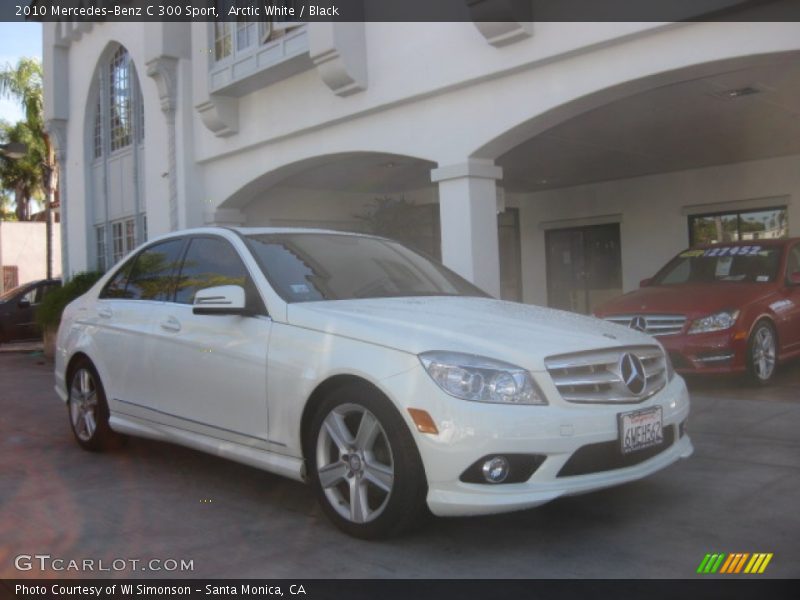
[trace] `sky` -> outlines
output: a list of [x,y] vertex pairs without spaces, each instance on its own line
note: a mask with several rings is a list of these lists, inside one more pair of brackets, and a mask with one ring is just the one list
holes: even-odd
[[[0,22],[0,68],[4,68],[8,62],[15,66],[20,57],[35,57],[41,60],[42,52],[42,25],[38,23]],[[13,123],[23,118],[22,109],[14,102],[1,97],[0,102],[0,119]]]

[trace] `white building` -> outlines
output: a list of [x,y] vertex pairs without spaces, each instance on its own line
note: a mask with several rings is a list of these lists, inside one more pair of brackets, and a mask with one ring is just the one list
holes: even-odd
[[109,266],[146,237],[201,224],[304,225],[363,230],[369,224],[363,217],[379,197],[415,205],[412,238],[442,256],[443,262],[494,295],[585,311],[601,299],[635,287],[690,241],[777,234],[800,235],[800,23],[310,23],[306,24],[96,23],[45,23],[44,28],[46,115],[61,165],[64,273]]

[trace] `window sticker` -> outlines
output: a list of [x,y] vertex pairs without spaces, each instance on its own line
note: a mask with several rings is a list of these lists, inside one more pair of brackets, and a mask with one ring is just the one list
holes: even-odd
[[300,284],[290,284],[290,288],[293,294],[307,294],[311,292],[307,284],[302,283]]
[[701,256],[703,256],[704,252],[704,250],[689,250],[680,254],[681,259],[682,258],[693,258]]
[[771,278],[767,275],[760,275],[756,277],[756,281],[759,282],[768,282],[770,279]]
[[[703,257],[741,256],[768,255],[769,251],[763,250],[761,246],[718,246],[701,251]],[[688,253],[683,253],[682,257],[688,255]]]
[[726,278],[730,275],[731,267],[733,263],[733,258],[730,256],[724,256],[719,258],[716,262],[715,277],[718,278]]

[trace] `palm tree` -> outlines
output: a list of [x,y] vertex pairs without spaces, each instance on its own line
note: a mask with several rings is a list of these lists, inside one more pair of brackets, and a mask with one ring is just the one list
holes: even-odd
[[12,126],[5,123],[0,123],[0,141],[5,142],[20,142],[26,144],[28,150],[26,154],[18,159],[12,159],[4,158],[0,164],[0,180],[4,189],[13,190],[16,204],[16,218],[20,221],[29,220],[31,215],[30,204],[32,199],[36,196],[40,196],[44,190],[42,184],[42,163],[44,162],[46,149],[43,140],[32,131],[26,121],[21,121]]
[[30,216],[28,206],[32,195],[41,189],[49,199],[49,183],[47,175],[52,166],[49,140],[44,130],[43,107],[43,78],[42,66],[39,60],[32,58],[20,58],[16,66],[7,63],[0,73],[0,95],[18,101],[24,110],[26,120],[11,127],[4,127],[3,136],[9,141],[21,141],[28,144],[28,155],[15,161],[5,160],[0,175],[6,188],[14,190],[18,218],[23,221]]

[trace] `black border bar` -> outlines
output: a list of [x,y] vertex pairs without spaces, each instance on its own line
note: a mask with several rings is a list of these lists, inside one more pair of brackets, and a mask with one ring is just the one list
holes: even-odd
[[[440,600],[453,598],[463,600],[526,599],[592,600],[621,599],[674,600],[678,598],[701,598],[705,600],[747,600],[751,599],[796,600],[800,595],[800,580],[765,579],[745,575],[720,578],[715,577],[680,580],[389,580],[333,580],[329,579],[285,580],[193,580],[187,579],[153,580],[144,579],[132,580],[113,579],[97,580],[76,579],[0,580],[0,596],[1,600],[40,598],[56,600],[116,599],[159,600],[175,598],[196,600],[202,598],[256,598],[263,600],[278,598],[304,600]],[[264,593],[246,593],[245,586],[266,588]],[[129,593],[123,593],[123,586],[130,586]],[[100,593],[89,591],[100,588]],[[237,594],[229,592],[234,587]]]
[[[740,22],[787,21],[800,22],[800,0],[237,0],[236,6],[253,9],[245,16],[257,20],[271,20],[267,10],[282,12],[278,19],[305,21],[446,22],[460,21],[579,22],[736,21]],[[223,13],[232,0],[3,0],[0,4],[0,21],[122,21],[139,22],[235,20],[237,16]]]

